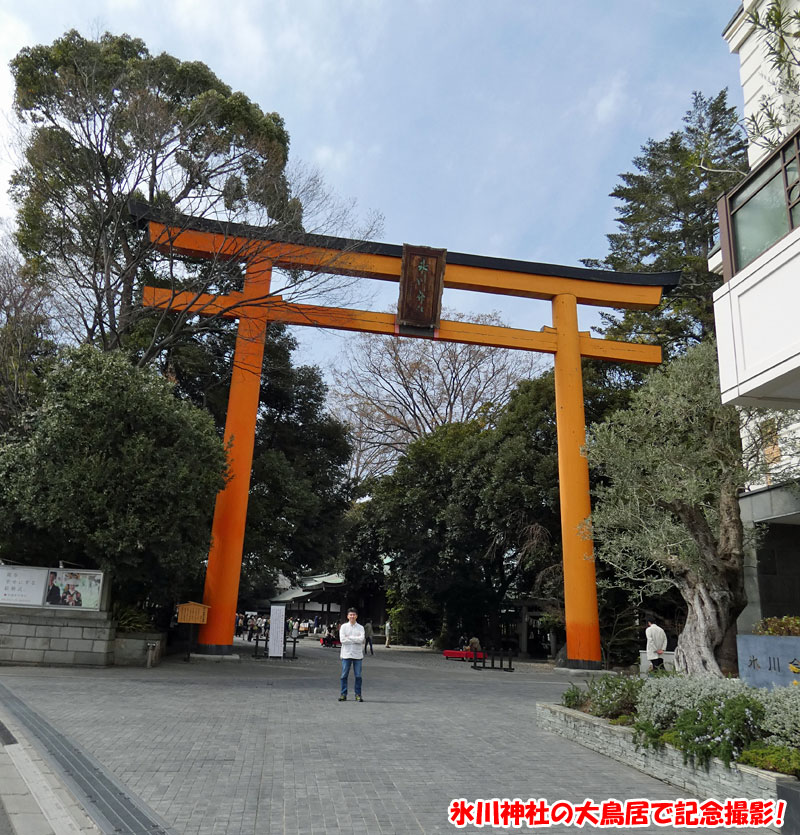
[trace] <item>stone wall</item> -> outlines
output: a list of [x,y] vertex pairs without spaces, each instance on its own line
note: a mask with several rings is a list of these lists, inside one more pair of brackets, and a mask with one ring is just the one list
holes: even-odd
[[153,667],[159,663],[166,647],[166,634],[158,632],[145,632],[141,633],[118,633],[114,642],[114,666],[147,666],[148,644],[153,644],[153,649],[151,661]]
[[115,628],[107,613],[71,608],[67,610],[58,608],[26,609],[18,607],[0,607],[0,663],[51,665],[78,665],[107,666],[113,664]]
[[788,806],[800,805],[800,783],[795,778],[733,763],[728,767],[717,758],[712,761],[708,770],[683,764],[683,753],[669,745],[659,751],[638,749],[633,742],[633,731],[628,727],[610,725],[606,720],[555,704],[537,703],[536,712],[538,726],[543,730],[564,736],[584,746],[684,790],[689,795],[705,800],[735,798],[774,800],[792,798]]

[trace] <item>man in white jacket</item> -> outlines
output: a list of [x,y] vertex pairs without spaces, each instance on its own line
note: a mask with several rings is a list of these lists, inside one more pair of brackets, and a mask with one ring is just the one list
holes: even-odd
[[349,672],[352,666],[355,682],[355,702],[362,702],[361,690],[362,686],[362,663],[364,655],[365,633],[364,627],[357,623],[358,612],[353,608],[349,608],[347,614],[348,622],[341,625],[339,632],[341,647],[342,672],[341,677],[341,688],[339,701],[346,701],[347,697]]
[[667,646],[667,637],[663,629],[649,618],[646,620],[647,626],[645,633],[647,641],[646,646],[646,654],[648,659],[651,663],[653,670],[664,669],[664,660],[662,656]]

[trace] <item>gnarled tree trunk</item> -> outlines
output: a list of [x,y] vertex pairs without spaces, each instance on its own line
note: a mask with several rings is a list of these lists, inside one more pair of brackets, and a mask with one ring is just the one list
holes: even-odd
[[[687,605],[688,612],[685,627],[679,638],[675,656],[676,668],[683,673],[720,676],[738,672],[735,641],[736,619],[746,604],[743,579],[743,530],[735,485],[729,482],[721,486],[719,512],[719,534],[715,544],[704,537],[703,564],[675,578],[675,583]],[[694,537],[699,541],[695,531],[687,524]]]

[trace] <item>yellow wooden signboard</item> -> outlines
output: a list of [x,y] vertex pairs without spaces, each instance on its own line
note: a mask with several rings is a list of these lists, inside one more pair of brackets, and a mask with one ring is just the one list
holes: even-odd
[[178,606],[178,623],[203,624],[207,624],[208,611],[210,606],[194,602],[187,602]]

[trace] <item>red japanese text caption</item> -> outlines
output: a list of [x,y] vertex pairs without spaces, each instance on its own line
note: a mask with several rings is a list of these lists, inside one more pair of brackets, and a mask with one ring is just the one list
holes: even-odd
[[655,826],[678,828],[738,828],[760,826],[781,827],[786,805],[785,801],[739,799],[705,800],[682,799],[663,801],[640,799],[621,801],[610,799],[598,803],[588,799],[578,803],[559,800],[550,803],[543,799],[514,800],[493,798],[472,800],[453,799],[448,810],[448,820],[455,827],[549,828],[554,825],[599,828],[631,828]]

